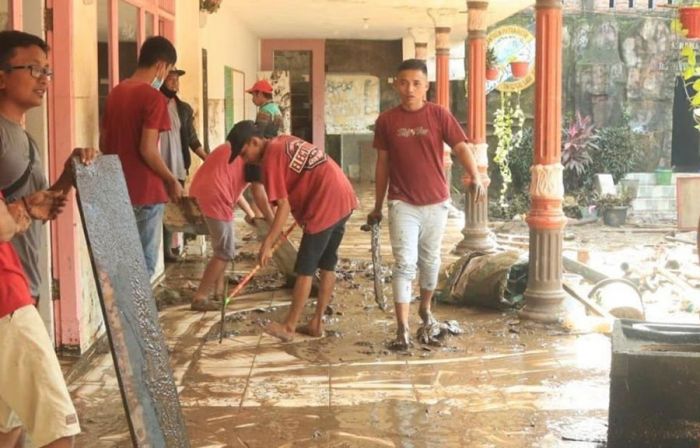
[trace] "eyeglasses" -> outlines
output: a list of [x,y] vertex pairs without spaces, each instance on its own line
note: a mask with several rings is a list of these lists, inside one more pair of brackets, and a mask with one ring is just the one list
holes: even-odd
[[7,66],[2,69],[8,72],[15,70],[22,69],[26,69],[30,70],[30,75],[39,80],[42,76],[48,78],[46,79],[51,79],[53,75],[53,71],[49,68],[36,65],[18,65],[14,66]]

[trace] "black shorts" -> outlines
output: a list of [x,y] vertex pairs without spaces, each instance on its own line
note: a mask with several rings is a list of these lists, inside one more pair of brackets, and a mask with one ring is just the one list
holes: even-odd
[[262,182],[262,173],[260,165],[248,164],[244,164],[244,180],[247,182]]
[[318,233],[312,234],[303,233],[295,265],[295,273],[298,275],[310,276],[314,275],[317,269],[334,272],[338,259],[337,252],[344,235],[345,225],[350,215],[348,215],[329,228]]

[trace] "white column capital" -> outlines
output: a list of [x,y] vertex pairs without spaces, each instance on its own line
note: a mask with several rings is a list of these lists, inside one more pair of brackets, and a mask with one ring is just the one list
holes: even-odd
[[488,167],[488,143],[467,143],[467,149],[471,151],[474,156],[476,163],[478,167]]
[[531,173],[530,196],[532,198],[561,200],[564,196],[563,175],[563,167],[561,163],[542,165],[533,165],[530,169]]

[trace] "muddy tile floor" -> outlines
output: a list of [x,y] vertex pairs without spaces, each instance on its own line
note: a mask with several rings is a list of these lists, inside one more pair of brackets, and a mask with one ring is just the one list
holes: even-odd
[[[155,290],[161,309],[160,315],[192,447],[348,447],[603,447],[607,429],[610,346],[609,337],[594,333],[572,332],[556,326],[545,326],[519,320],[517,313],[463,308],[437,303],[434,311],[439,320],[455,320],[465,333],[444,338],[441,345],[414,345],[409,351],[396,353],[386,347],[394,332],[393,310],[382,311],[375,305],[372,289],[369,235],[358,230],[365,214],[357,211],[348,225],[332,309],[327,316],[326,336],[320,339],[298,336],[292,343],[281,343],[261,332],[261,325],[285,315],[291,292],[273,267],[264,270],[229,307],[223,327],[223,343],[219,343],[221,326],[219,313],[193,313],[187,305],[204,267],[204,258],[188,253],[181,262],[168,266],[165,281]],[[131,444],[110,354],[105,351],[68,376],[83,428],[77,447],[123,447]],[[253,265],[257,247],[251,230],[239,224],[239,254],[230,274],[244,275]],[[445,263],[457,259],[449,252],[461,238],[461,219],[450,219],[443,249]],[[392,263],[387,229],[382,228],[382,253],[386,264]],[[527,227],[522,225],[508,231],[527,235]],[[301,235],[298,231],[290,238],[296,242]],[[312,313],[312,302],[305,311]],[[419,322],[414,316],[414,331]]]

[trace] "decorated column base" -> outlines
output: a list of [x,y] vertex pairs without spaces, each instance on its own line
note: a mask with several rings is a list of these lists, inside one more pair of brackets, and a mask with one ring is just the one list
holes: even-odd
[[487,151],[488,145],[484,143],[469,143],[468,147],[474,156],[481,178],[482,184],[486,190],[486,199],[479,203],[475,203],[474,199],[474,195],[471,188],[472,182],[471,176],[467,175],[463,176],[463,184],[465,191],[465,203],[464,207],[465,217],[465,223],[462,233],[464,237],[462,241],[456,246],[454,252],[459,254],[463,254],[469,251],[493,252],[496,248],[496,244],[492,234],[488,227],[488,188],[490,181],[487,174],[488,164]]
[[520,313],[521,317],[547,323],[559,322],[565,313],[562,304],[566,294],[562,286],[562,273],[563,269],[562,254],[563,231],[566,221],[561,205],[564,192],[563,183],[563,166],[559,163],[544,165],[532,165],[530,182],[531,210],[527,218],[527,222],[530,228],[528,282],[524,293],[525,305]]
[[561,256],[562,246],[562,229],[543,230],[531,229],[530,234],[529,268],[527,289],[524,293],[525,305],[519,314],[523,318],[546,323],[555,323],[561,321],[565,313],[562,304],[566,294],[562,287],[562,260]]

